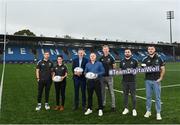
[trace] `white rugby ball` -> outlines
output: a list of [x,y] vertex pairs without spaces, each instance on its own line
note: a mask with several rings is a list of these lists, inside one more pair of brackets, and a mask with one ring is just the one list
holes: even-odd
[[142,63],[141,65],[142,67],[146,67],[146,64]]
[[56,82],[61,82],[62,81],[62,77],[60,76],[54,76],[53,81]]
[[76,67],[75,69],[74,67],[74,72],[78,72],[82,73],[83,71],[84,70],[80,67]]
[[86,73],[85,77],[88,79],[96,79],[97,78],[97,74],[91,72],[87,72],[89,73]]

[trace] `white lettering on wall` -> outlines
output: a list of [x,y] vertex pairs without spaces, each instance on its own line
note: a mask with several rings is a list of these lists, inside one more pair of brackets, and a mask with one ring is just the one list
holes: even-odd
[[52,50],[54,49],[50,49],[51,56],[52,55],[59,55],[59,53],[58,49]]
[[8,54],[13,54],[13,52],[11,48],[8,48]]
[[20,48],[20,54],[26,54],[26,52],[25,48]]
[[73,49],[72,52],[74,55],[78,55],[77,51]]
[[42,54],[44,54],[44,49],[41,49]]

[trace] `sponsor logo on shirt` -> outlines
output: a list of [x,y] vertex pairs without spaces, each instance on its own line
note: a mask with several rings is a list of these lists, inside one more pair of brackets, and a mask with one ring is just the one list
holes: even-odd
[[49,66],[51,66],[51,63],[49,63]]

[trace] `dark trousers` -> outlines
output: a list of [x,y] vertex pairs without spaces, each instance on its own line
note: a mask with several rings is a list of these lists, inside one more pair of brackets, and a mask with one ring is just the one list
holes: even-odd
[[123,86],[123,90],[124,100],[124,107],[127,108],[128,108],[128,96],[130,92],[131,95],[132,102],[133,106],[133,109],[137,108],[136,107],[136,83],[134,82],[122,82]]
[[45,87],[45,103],[48,103],[49,99],[50,88],[51,86],[52,81],[50,80],[39,80],[38,85],[38,95],[37,99],[38,103],[41,103],[43,91]]
[[97,96],[98,102],[98,107],[99,109],[103,109],[102,102],[102,98],[101,87],[101,83],[99,79],[94,79],[96,80],[87,80],[87,84],[88,96],[88,108],[92,109],[93,97],[94,90]]
[[79,88],[81,88],[82,98],[82,107],[85,107],[86,105],[86,79],[84,78],[75,78],[74,80],[74,84],[75,98],[74,96],[75,107],[78,107],[79,105]]
[[59,106],[60,104],[60,95],[61,97],[61,105],[64,106],[65,102],[65,93],[66,85],[66,81],[61,81],[63,82],[56,82],[54,83],[55,87],[56,95],[56,105]]

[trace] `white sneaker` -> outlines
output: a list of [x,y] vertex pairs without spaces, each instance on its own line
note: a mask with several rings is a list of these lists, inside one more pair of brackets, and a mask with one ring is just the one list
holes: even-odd
[[135,116],[137,116],[137,112],[134,108],[132,111],[132,115]]
[[149,118],[151,116],[151,112],[149,111],[147,111],[144,116],[145,118]]
[[41,109],[41,103],[38,103],[38,104],[35,110],[38,111],[42,110]]
[[84,114],[84,115],[88,115],[92,113],[92,110],[88,108],[88,109]]
[[122,113],[124,115],[125,115],[129,113],[129,111],[126,107]]
[[159,113],[156,114],[156,119],[158,120],[162,120],[161,114]]
[[48,110],[50,109],[50,107],[48,103],[45,103],[45,109]]
[[100,110],[99,109],[98,116],[103,116],[103,112],[104,111]]

